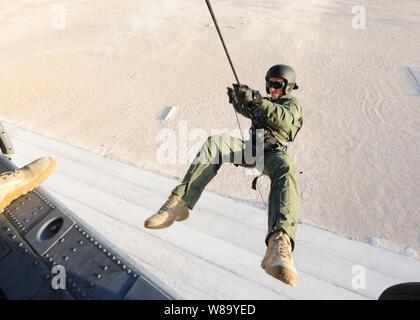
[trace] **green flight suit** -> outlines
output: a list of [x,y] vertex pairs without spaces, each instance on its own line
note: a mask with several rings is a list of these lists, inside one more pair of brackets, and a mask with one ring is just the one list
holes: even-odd
[[[235,109],[241,114],[251,119],[253,124],[251,129],[260,128],[264,129],[264,168],[262,173],[270,178],[271,184],[268,205],[268,230],[266,238],[266,244],[271,233],[282,229],[291,237],[293,248],[300,208],[300,195],[297,172],[294,161],[286,153],[285,143],[293,140],[303,124],[301,107],[295,98],[290,95],[285,95],[274,101],[270,98],[263,98],[261,104],[250,109],[234,104]],[[172,192],[182,197],[191,210],[194,207],[205,187],[217,173],[223,163],[232,163],[242,165],[244,150],[250,146],[250,140],[245,141],[225,134],[208,137],[187,172],[181,184],[174,188]]]

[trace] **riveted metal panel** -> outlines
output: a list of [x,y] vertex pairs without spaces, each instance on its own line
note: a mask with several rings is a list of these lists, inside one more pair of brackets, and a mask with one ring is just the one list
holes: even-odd
[[138,277],[138,273],[122,259],[80,226],[76,225],[72,230],[67,233],[44,257],[51,266],[58,264],[64,266],[66,271],[68,288],[76,298],[91,299],[122,299],[134,283]]
[[[25,238],[39,255],[42,255],[46,252],[67,232],[68,232],[75,223],[74,220],[67,215],[59,208],[56,208],[46,216],[34,227],[25,235]],[[54,225],[55,222],[59,222],[59,225],[56,224]],[[46,234],[45,238],[42,234]]]
[[30,246],[23,240],[19,233],[9,222],[4,215],[0,215],[0,241],[6,244],[8,253],[0,261],[0,289],[7,299],[30,299],[38,293],[43,286],[50,282],[50,273],[47,267],[39,256],[32,251]]
[[[151,276],[147,276],[141,273],[107,245],[100,240],[87,228],[78,222],[76,217],[60,203],[40,187],[17,199],[6,208],[4,214],[0,214],[0,293],[7,299],[174,299],[176,295],[156,280],[151,282]],[[52,269],[54,265],[61,265],[65,268],[66,278],[66,289],[53,290],[51,282],[53,278]],[[16,169],[12,163],[0,154],[0,172]],[[60,223],[50,225],[51,229],[45,228],[52,221],[60,221]],[[47,230],[46,236],[41,231]]]
[[29,231],[43,219],[55,208],[53,204],[46,199],[39,191],[35,189],[31,192],[25,195],[14,201],[5,209],[5,213],[10,219],[16,228],[18,228],[23,234]]
[[70,295],[68,291],[64,289],[53,289],[51,283],[46,283],[42,289],[31,299],[36,300],[74,300],[74,298]]

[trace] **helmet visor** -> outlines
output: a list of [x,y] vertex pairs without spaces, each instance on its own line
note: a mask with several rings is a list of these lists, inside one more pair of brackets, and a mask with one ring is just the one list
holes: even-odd
[[279,89],[287,87],[286,86],[286,82],[284,81],[266,81],[266,86],[269,88]]

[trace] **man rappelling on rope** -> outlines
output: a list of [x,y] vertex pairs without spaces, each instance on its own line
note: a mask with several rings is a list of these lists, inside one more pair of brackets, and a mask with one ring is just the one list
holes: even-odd
[[237,81],[232,88],[228,88],[229,101],[237,112],[252,120],[251,139],[247,141],[224,134],[209,137],[197,155],[180,184],[173,189],[171,194],[160,210],[145,221],[145,228],[158,229],[169,227],[176,221],[186,220],[189,216],[189,209],[192,210],[206,186],[215,176],[223,163],[232,163],[248,167],[257,165],[243,162],[245,153],[255,146],[257,131],[263,132],[263,142],[262,173],[270,178],[271,182],[268,204],[268,229],[265,240],[267,246],[267,250],[261,264],[262,268],[270,275],[296,288],[298,277],[292,255],[294,249],[300,206],[300,195],[297,172],[294,161],[286,154],[286,143],[294,140],[303,123],[301,106],[292,94],[293,90],[298,89],[294,70],[286,65],[274,65],[267,72],[265,77],[266,91],[270,96],[263,98],[259,92],[239,83],[239,81],[228,53],[209,2],[206,0],[209,9]]
[[[300,205],[300,196],[297,173],[294,162],[286,153],[286,143],[294,140],[302,125],[302,109],[296,99],[291,94],[292,90],[297,88],[294,71],[286,65],[275,65],[269,69],[266,75],[266,87],[270,98],[262,98],[259,92],[242,85],[228,89],[229,100],[233,105],[237,112],[252,120],[253,124],[251,130],[258,128],[264,128],[264,168],[263,173],[270,178],[271,183],[268,206],[268,232],[265,240],[268,247],[261,265],[267,273],[280,280],[293,286],[297,285],[297,272],[294,266],[292,254],[298,221]],[[220,135],[209,137],[188,170],[181,184],[174,188],[169,198],[156,214],[145,221],[145,228],[157,229],[169,227],[175,221],[183,221],[189,217],[189,209],[193,209],[205,187],[217,173],[223,163],[233,163],[235,156],[238,152],[243,152],[248,143],[238,138],[225,135]]]

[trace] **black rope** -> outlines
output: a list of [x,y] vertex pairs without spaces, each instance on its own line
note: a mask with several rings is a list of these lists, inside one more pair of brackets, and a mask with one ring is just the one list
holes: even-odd
[[211,15],[217,31],[220,39],[221,41],[226,54],[232,70],[234,74],[237,84],[240,85],[240,82],[232,62],[228,51],[226,46],[222,35],[220,30],[210,2],[210,0],[205,0],[208,8]]
[[[225,52],[232,70],[235,78],[238,85],[240,85],[240,82],[228,51],[226,46],[222,35],[220,30],[215,16],[211,5],[210,0],[205,0],[213,21],[215,25],[216,29],[223,46]],[[255,175],[253,174],[255,182],[255,185],[259,193],[261,199],[265,207],[266,208],[267,208],[267,204],[266,204],[262,195],[262,193],[258,185],[256,184]],[[241,127],[236,109],[235,110],[235,114],[237,122],[241,135],[242,141],[244,141],[243,133]],[[253,181],[253,185],[254,187],[254,183]]]

